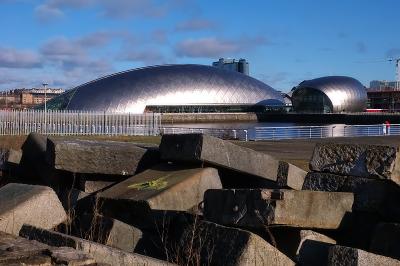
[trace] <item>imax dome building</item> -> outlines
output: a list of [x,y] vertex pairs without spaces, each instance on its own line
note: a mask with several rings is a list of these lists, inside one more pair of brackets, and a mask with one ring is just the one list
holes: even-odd
[[367,106],[367,95],[366,88],[357,80],[353,78],[344,76],[328,76],[304,81],[292,90],[292,102],[294,110],[298,112],[327,113],[350,112],[361,112],[365,110]]
[[47,105],[49,109],[78,110],[130,113],[142,113],[147,111],[162,112],[220,112],[253,111],[259,107],[283,105],[283,99],[281,94],[262,82],[246,75],[236,72],[203,65],[162,65],[136,69],[118,73],[95,80],[79,86],[49,101]]

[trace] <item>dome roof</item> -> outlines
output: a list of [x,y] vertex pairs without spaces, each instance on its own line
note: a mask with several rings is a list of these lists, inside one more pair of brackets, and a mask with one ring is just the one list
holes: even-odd
[[331,104],[332,112],[342,112],[340,111],[353,112],[364,111],[367,103],[367,93],[365,87],[357,80],[353,78],[344,76],[327,76],[301,82],[298,86],[294,88],[292,96],[293,105],[296,106],[296,101],[299,95],[315,90],[323,93],[329,100]]
[[253,105],[271,99],[283,102],[282,95],[261,81],[240,73],[203,65],[163,65],[136,69],[118,73],[95,80],[79,86],[66,93],[49,101],[48,107],[58,106],[62,109],[77,110],[90,110],[97,111],[143,113],[146,106],[153,105],[157,106],[204,105]]

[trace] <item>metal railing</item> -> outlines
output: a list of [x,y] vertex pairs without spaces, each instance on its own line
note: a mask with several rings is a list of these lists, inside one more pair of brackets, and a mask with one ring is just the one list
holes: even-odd
[[340,137],[351,137],[374,136],[396,135],[400,135],[400,124],[393,124],[388,127],[388,126],[381,124],[374,125],[351,125],[329,126],[304,126],[282,127],[255,127],[254,131],[254,140],[272,140],[295,139],[310,139],[317,138]]
[[161,119],[161,115],[157,113],[135,114],[108,113],[104,112],[80,111],[65,111],[47,110],[47,112],[40,110],[14,111],[6,111],[0,110],[0,135],[25,135],[33,132],[52,135],[140,135],[147,136],[160,134]]
[[249,139],[248,133],[249,129],[227,129],[205,128],[193,128],[173,127],[164,127],[160,129],[161,134],[175,134],[196,133],[200,133],[214,136],[219,138],[226,139],[231,139],[248,141]]

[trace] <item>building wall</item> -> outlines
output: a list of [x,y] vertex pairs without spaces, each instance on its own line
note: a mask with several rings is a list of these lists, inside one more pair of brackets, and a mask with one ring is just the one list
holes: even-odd
[[212,63],[212,66],[227,70],[239,72],[246,75],[249,75],[249,64],[245,59],[241,59],[238,61],[234,60],[236,59],[231,59],[221,58],[217,61]]

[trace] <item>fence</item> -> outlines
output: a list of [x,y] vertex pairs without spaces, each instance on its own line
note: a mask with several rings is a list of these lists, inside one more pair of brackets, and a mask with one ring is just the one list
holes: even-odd
[[173,134],[196,133],[201,133],[214,136],[219,138],[226,139],[232,139],[248,141],[249,138],[247,129],[227,129],[205,128],[192,128],[172,127],[164,127],[160,129],[161,134]]
[[291,139],[309,139],[316,138],[339,137],[350,137],[373,136],[396,135],[400,135],[400,124],[394,124],[389,127],[382,124],[378,124],[376,125],[354,125],[320,126],[305,126],[283,127],[255,127],[255,134],[254,140],[268,140]]
[[25,135],[34,132],[52,135],[140,135],[147,136],[160,134],[159,130],[161,123],[161,115],[157,113],[139,114],[127,114],[84,111],[61,111],[49,110],[46,112],[42,110],[30,110],[26,111],[0,111],[0,135]]

